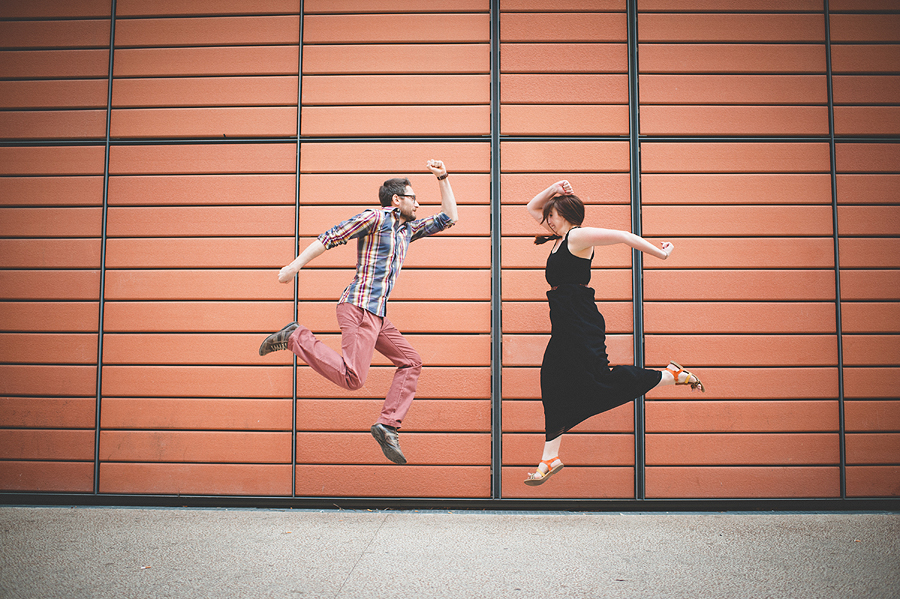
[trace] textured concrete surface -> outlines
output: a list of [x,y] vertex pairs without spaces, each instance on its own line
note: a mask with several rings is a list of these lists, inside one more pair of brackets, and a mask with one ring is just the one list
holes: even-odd
[[323,598],[377,597],[650,598],[900,598],[900,513],[766,513],[663,514],[453,512],[55,507],[0,507],[0,598],[250,597]]

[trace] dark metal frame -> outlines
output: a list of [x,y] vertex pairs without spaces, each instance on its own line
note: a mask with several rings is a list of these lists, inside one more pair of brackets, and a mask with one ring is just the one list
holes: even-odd
[[[500,0],[491,0],[490,83],[491,132],[489,136],[417,137],[416,142],[490,142],[491,146],[491,340],[491,408],[492,442],[491,498],[479,499],[409,498],[399,497],[300,497],[296,496],[297,388],[297,362],[294,358],[292,390],[293,404],[292,431],[292,496],[144,495],[103,494],[99,492],[99,446],[101,397],[102,393],[104,286],[110,148],[115,145],[155,145],[296,143],[295,222],[295,247],[299,242],[301,143],[398,142],[409,138],[384,137],[347,138],[305,137],[301,135],[302,101],[303,0],[300,5],[297,124],[296,136],[284,138],[115,140],[110,137],[115,36],[116,0],[111,0],[111,18],[108,97],[105,141],[89,140],[49,141],[44,140],[0,142],[0,146],[105,146],[100,296],[99,312],[94,478],[94,493],[0,493],[0,504],[151,506],[208,506],[329,509],[434,509],[608,511],[722,511],[783,510],[795,511],[900,510],[900,498],[846,498],[846,471],[839,245],[837,211],[834,113],[828,0],[825,4],[829,131],[828,137],[688,137],[640,136],[639,119],[637,13],[636,0],[627,1],[629,105],[629,136],[501,136],[500,130]],[[645,491],[645,434],[643,397],[635,402],[635,497],[629,500],[573,499],[502,499],[502,331],[500,187],[500,142],[509,139],[520,141],[630,141],[630,162],[632,229],[641,235],[640,141],[674,143],[698,141],[711,142],[826,142],[830,144],[834,238],[839,381],[841,498],[754,499],[647,499]],[[644,363],[641,254],[633,251],[634,358],[638,366]],[[900,142],[899,138],[840,138],[849,142]],[[294,288],[294,315],[298,312],[299,294],[296,282]]]

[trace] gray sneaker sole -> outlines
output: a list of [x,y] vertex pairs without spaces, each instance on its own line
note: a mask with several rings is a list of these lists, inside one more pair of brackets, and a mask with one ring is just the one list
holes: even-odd
[[386,458],[395,463],[403,465],[407,463],[405,456],[395,448],[391,446],[383,429],[373,425],[370,430],[371,434],[379,444]]

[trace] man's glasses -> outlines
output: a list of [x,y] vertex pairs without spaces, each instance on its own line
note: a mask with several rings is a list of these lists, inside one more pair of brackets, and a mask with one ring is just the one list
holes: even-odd
[[405,197],[413,199],[415,201],[416,201],[416,197],[415,195],[397,194],[400,197]]

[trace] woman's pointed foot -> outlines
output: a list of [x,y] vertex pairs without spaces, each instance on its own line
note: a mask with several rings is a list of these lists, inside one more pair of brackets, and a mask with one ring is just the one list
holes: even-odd
[[557,456],[548,460],[543,460],[539,463],[536,473],[528,473],[528,478],[523,482],[530,486],[537,486],[542,484],[552,475],[564,468],[564,465]]

